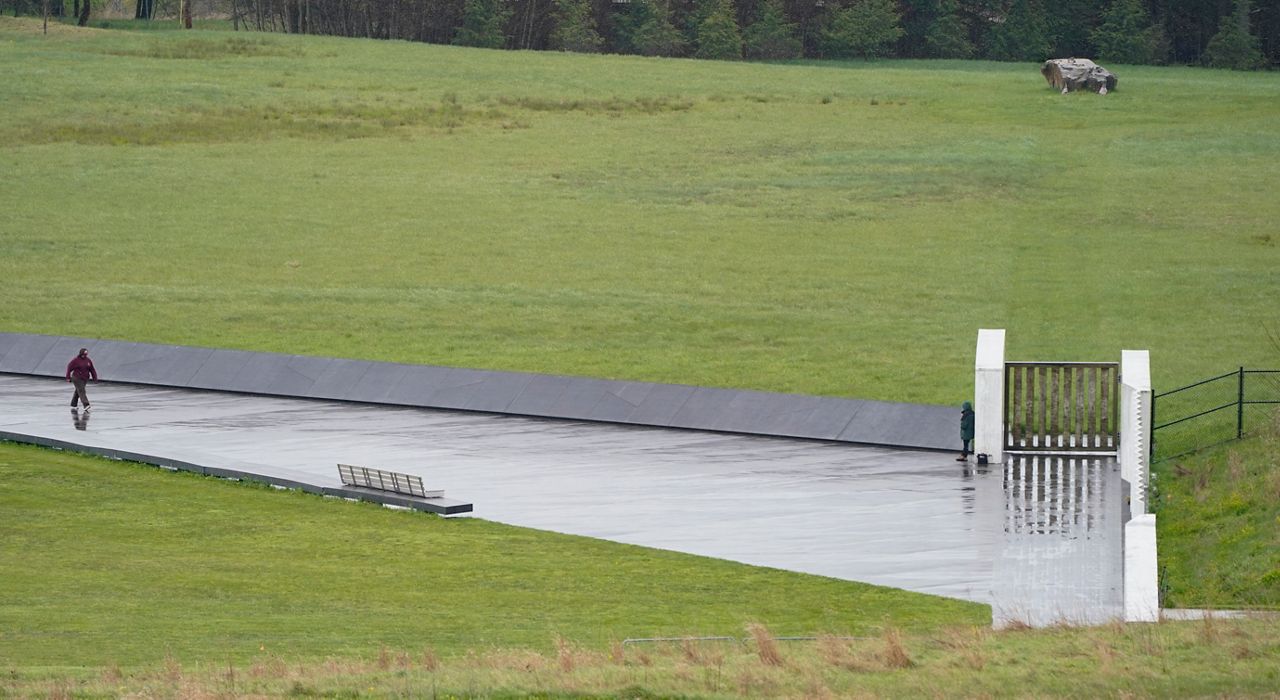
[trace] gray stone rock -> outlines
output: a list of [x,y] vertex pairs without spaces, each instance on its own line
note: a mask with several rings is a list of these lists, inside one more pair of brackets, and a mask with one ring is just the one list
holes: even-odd
[[1048,83],[1063,93],[1084,89],[1103,94],[1115,90],[1118,80],[1116,76],[1106,69],[1087,59],[1070,58],[1048,60],[1043,65],[1041,71]]

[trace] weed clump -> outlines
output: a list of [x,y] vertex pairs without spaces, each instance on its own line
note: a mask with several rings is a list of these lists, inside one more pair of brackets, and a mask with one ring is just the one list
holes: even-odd
[[784,661],[776,641],[766,627],[759,623],[751,623],[746,626],[746,630],[751,636],[755,644],[759,659],[764,665],[776,667],[784,665]]
[[888,668],[903,669],[913,667],[914,663],[907,652],[903,643],[901,632],[895,627],[886,627],[883,634],[884,647],[881,659]]

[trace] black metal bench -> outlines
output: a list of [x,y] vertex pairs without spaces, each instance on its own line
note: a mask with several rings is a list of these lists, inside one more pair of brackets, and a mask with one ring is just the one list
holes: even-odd
[[445,499],[443,490],[425,490],[421,477],[373,468],[338,464],[339,476],[344,487],[341,495],[402,507],[433,512],[443,515],[447,515],[472,511],[472,504]]

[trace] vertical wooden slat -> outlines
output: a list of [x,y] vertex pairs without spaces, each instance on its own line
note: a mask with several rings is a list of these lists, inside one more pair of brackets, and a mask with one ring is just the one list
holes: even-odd
[[1061,367],[1055,366],[1050,369],[1050,386],[1051,390],[1050,403],[1051,414],[1048,429],[1050,437],[1047,443],[1050,447],[1061,447],[1059,434],[1060,396],[1059,389],[1061,374]]
[[1111,369],[1111,379],[1106,382],[1111,385],[1111,439],[1107,444],[1114,448],[1119,449],[1120,445],[1120,367],[1112,364]]
[[1069,367],[1062,367],[1062,447],[1069,449],[1074,446],[1075,442],[1073,436],[1075,432],[1074,426],[1075,408],[1075,393],[1071,389],[1075,383],[1075,371]]
[[1075,416],[1074,448],[1078,449],[1082,446],[1084,431],[1084,373],[1083,369],[1079,367],[1075,367],[1076,393],[1074,404]]
[[1023,430],[1021,430],[1021,415],[1018,411],[1023,395],[1023,376],[1021,367],[1015,365],[1011,370],[1014,377],[1014,394],[1005,410],[1009,415],[1010,437],[1010,443],[1009,447],[1018,448],[1023,437]]
[[1014,447],[1013,438],[1014,423],[1010,420],[1011,412],[1011,388],[1013,381],[1013,373],[1015,368],[1006,364],[1004,376],[1004,391],[1003,414],[1002,418],[1003,424],[1003,431],[1002,438],[1006,449]]
[[1071,374],[1069,367],[1063,367],[1061,380],[1062,388],[1062,392],[1060,402],[1061,421],[1059,425],[1059,437],[1060,445],[1064,448],[1069,447],[1070,418]]
[[1010,431],[1010,446],[1016,449],[1020,436],[1018,407],[1020,404],[1020,392],[1021,382],[1018,367],[1013,367],[1011,371],[1012,376],[1012,380],[1010,388],[1011,393],[1009,399],[1006,409]]
[[1038,367],[1036,418],[1036,430],[1038,437],[1038,445],[1042,448],[1046,446],[1046,437],[1048,433],[1046,425],[1046,420],[1048,373],[1048,366],[1042,365]]
[[1097,396],[1098,394],[1097,407],[1098,416],[1097,423],[1097,435],[1094,441],[1095,448],[1106,448],[1105,438],[1108,426],[1107,416],[1108,412],[1108,395],[1106,385],[1107,368],[1100,367],[1095,370],[1098,377]]
[[1087,367],[1086,371],[1088,386],[1086,396],[1088,403],[1087,423],[1086,427],[1087,435],[1087,443],[1090,448],[1097,448],[1097,415],[1098,367]]
[[1103,367],[1100,372],[1101,377],[1099,390],[1100,398],[1100,434],[1098,443],[1100,447],[1107,448],[1110,444],[1109,436],[1110,431],[1110,367]]
[[1035,375],[1033,366],[1027,366],[1024,379],[1024,389],[1026,393],[1024,399],[1024,443],[1026,447],[1032,447],[1034,439],[1034,424],[1033,420],[1034,410],[1034,385]]

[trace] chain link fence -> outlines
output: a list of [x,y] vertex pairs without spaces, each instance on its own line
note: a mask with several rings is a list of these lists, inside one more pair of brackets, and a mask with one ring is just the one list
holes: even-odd
[[1280,402],[1280,370],[1250,370],[1242,368],[1235,371],[1156,395],[1153,410],[1153,461],[1164,460],[1240,438],[1274,423]]

